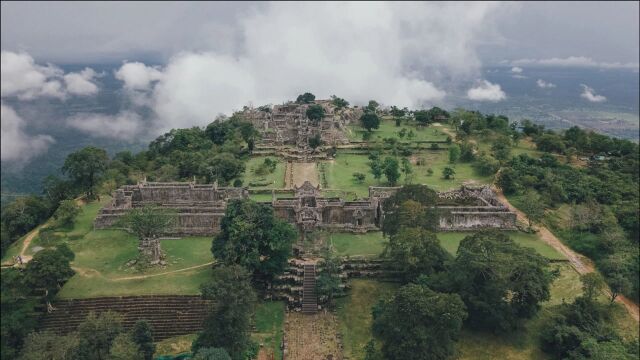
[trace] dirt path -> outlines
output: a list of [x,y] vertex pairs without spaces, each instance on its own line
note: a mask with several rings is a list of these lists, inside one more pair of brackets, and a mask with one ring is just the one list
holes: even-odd
[[307,315],[299,313],[287,313],[285,319],[285,335],[287,346],[287,351],[286,358],[292,360],[323,360],[327,359],[342,360],[342,352],[338,335],[338,319],[331,313],[325,313],[321,312],[313,315]]
[[[538,233],[541,239],[566,257],[572,266],[579,274],[583,274],[595,271],[595,268],[591,260],[584,257],[576,253],[565,245],[549,230],[544,226],[538,226]],[[631,300],[620,294],[616,299],[616,301],[623,304],[631,316],[638,322],[640,318],[640,312],[637,304],[636,304]],[[518,221],[527,222],[526,216],[523,212],[511,205],[500,189],[494,188],[498,198],[504,204],[509,207],[509,209],[517,214]],[[608,288],[605,292],[607,296],[611,296]]]
[[438,129],[444,133],[452,138],[452,139],[456,139],[456,136],[454,132],[452,132],[449,128],[445,127],[440,123],[437,122],[432,124],[433,126],[438,127]]
[[289,187],[293,187],[293,185],[301,186],[305,181],[309,181],[312,185],[317,186],[319,183],[319,176],[316,165],[315,163],[288,163],[291,165],[293,174],[291,182]]
[[180,269],[160,273],[145,275],[140,275],[112,278],[106,277],[96,269],[72,266],[72,269],[79,275],[85,277],[89,277],[98,276],[103,278],[108,281],[120,281],[135,280],[144,279],[148,278],[153,277],[163,276],[176,273],[183,272],[208,266],[212,265],[216,262],[207,262],[209,263],[202,264]]

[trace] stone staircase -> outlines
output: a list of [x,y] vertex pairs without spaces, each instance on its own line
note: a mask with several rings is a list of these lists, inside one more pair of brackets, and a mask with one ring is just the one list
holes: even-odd
[[137,320],[147,320],[153,328],[154,340],[159,341],[170,337],[198,332],[203,329],[203,321],[207,314],[211,301],[203,299],[199,296],[179,296],[175,295],[163,296],[157,296],[131,296],[65,300],[57,302],[53,305],[56,310],[45,315],[41,321],[40,330],[50,330],[59,334],[66,334],[76,330],[78,326],[87,316],[91,312],[98,314],[109,310],[117,312],[122,315],[124,328],[129,331]]
[[316,291],[315,290],[316,284],[315,265],[304,265],[303,295],[302,304],[302,312],[306,314],[312,314],[316,313],[318,308]]

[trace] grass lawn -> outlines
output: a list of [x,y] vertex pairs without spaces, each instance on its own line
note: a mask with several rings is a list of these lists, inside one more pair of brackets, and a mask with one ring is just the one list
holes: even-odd
[[[578,273],[567,263],[556,263],[549,266],[560,270],[560,275],[551,286],[551,299],[543,304],[540,312],[532,319],[525,322],[523,330],[507,334],[497,335],[463,329],[457,347],[457,359],[507,359],[511,360],[532,359],[547,359],[551,358],[538,348],[538,335],[551,314],[552,307],[563,302],[570,302],[582,292]],[[353,359],[361,359],[364,355],[362,349],[372,337],[371,330],[371,307],[377,302],[381,295],[390,293],[396,285],[372,280],[355,279],[350,281],[351,288],[347,297],[339,299],[337,311],[342,332],[345,355]],[[637,323],[627,315],[625,311],[619,304],[615,304],[613,310],[613,322],[623,337],[629,339],[638,337]]]
[[363,234],[341,233],[329,233],[330,243],[338,256],[353,256],[355,255],[371,257],[376,257],[381,254],[384,248],[385,240],[382,235],[382,232],[370,232]]
[[[285,162],[277,157],[271,156],[273,157],[256,156],[249,159],[246,164],[246,169],[242,179],[244,186],[247,186],[251,188],[284,188],[284,180]],[[258,166],[262,164],[266,158],[269,158],[277,161],[276,170],[272,173],[260,176],[255,174],[254,170],[258,168]],[[263,184],[268,183],[268,185],[257,185],[257,183]],[[251,183],[255,183],[252,186]]]
[[[543,241],[535,234],[530,234],[522,232],[511,231],[506,232],[509,236],[512,239],[517,243],[522,246],[533,248],[541,255],[551,260],[565,260],[564,256]],[[455,254],[459,245],[461,240],[465,237],[474,233],[472,232],[439,232],[437,235],[440,240],[443,247],[452,254]]]
[[[272,198],[272,194],[270,193],[253,193],[249,195],[249,198],[255,201],[260,202],[271,202]],[[292,197],[294,196],[293,192],[289,193],[276,193],[276,198],[283,198]]]
[[372,320],[371,309],[381,297],[391,293],[398,286],[395,284],[363,279],[354,279],[349,282],[350,287],[347,297],[336,299],[337,315],[339,320],[344,349],[344,355],[350,359],[364,359],[364,354],[363,348],[371,338],[371,326]]
[[213,258],[210,250],[212,237],[189,237],[175,240],[171,239],[161,240],[161,246],[166,255],[166,266],[153,268],[141,273],[131,267],[127,267],[126,263],[137,256],[137,237],[121,230],[93,230],[93,220],[101,207],[108,203],[109,198],[104,198],[99,202],[94,202],[84,205],[73,226],[67,229],[57,229],[53,240],[45,242],[38,237],[34,238],[30,247],[52,247],[62,243],[67,243],[75,254],[75,258],[71,265],[77,269],[76,273],[65,285],[58,295],[62,298],[85,298],[101,296],[108,296],[154,294],[198,294],[200,285],[211,276],[211,270],[208,266],[181,272],[139,279],[115,280],[124,277],[159,274],[212,262]]
[[[424,158],[426,165],[419,166],[413,165],[413,175],[412,184],[425,184],[438,191],[453,189],[460,187],[464,183],[490,184],[493,178],[478,176],[469,163],[460,163],[452,165],[448,163],[448,151],[423,151],[411,157],[413,163],[419,158]],[[368,196],[368,186],[387,186],[385,177],[379,182],[375,180],[370,172],[369,159],[364,155],[350,154],[339,151],[335,159],[326,163],[325,175],[330,189],[338,189],[364,197]],[[453,167],[456,173],[454,179],[446,180],[442,178],[442,172],[445,167]],[[363,183],[357,183],[352,176],[356,172],[364,173],[366,177]],[[432,175],[427,174],[428,167],[434,171]],[[404,175],[399,182],[404,183]]]
[[[412,140],[435,141],[445,141],[448,135],[441,130],[441,128],[430,126],[432,127],[420,127],[413,124],[407,124],[403,122],[400,127],[395,126],[395,120],[389,119],[381,119],[379,128],[372,131],[372,135],[371,140],[390,138],[395,138],[400,139],[398,132],[405,127],[407,133],[411,130],[414,132],[415,136]],[[362,135],[366,130],[358,124],[348,126],[348,136],[350,140],[362,140]],[[403,141],[409,141],[406,135]]]
[[281,301],[268,301],[260,303],[257,307],[254,318],[256,331],[253,335],[254,339],[268,348],[272,349],[276,359],[282,359],[282,352],[280,347],[283,335],[284,311],[284,303]]

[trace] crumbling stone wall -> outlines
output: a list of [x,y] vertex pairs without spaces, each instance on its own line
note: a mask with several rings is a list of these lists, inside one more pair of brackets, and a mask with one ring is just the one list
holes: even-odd
[[[279,146],[288,145],[308,150],[308,139],[319,134],[321,139],[327,145],[345,144],[349,142],[345,132],[347,125],[358,120],[362,114],[362,110],[358,108],[349,108],[337,109],[330,100],[317,100],[312,104],[298,104],[293,102],[277,105],[245,109],[239,116],[252,123],[262,136],[261,145]],[[310,121],[305,114],[308,107],[315,104],[322,106],[326,115],[316,124]]]
[[[177,225],[168,233],[178,235],[211,235],[219,232],[228,200],[248,198],[247,189],[219,187],[215,184],[211,185],[199,185],[192,183],[142,183],[134,186],[125,186],[115,191],[112,204],[102,209],[94,223],[96,229],[111,227],[129,209],[150,204],[173,209],[177,212],[178,220]],[[379,230],[381,222],[384,217],[382,202],[401,188],[369,187],[369,199],[354,201],[346,201],[338,197],[326,198],[322,196],[319,185],[315,187],[306,181],[301,187],[294,186],[294,197],[278,198],[274,195],[270,203],[276,216],[289,222],[302,231],[312,231],[318,229],[353,232],[363,232]],[[440,215],[439,228],[444,231],[459,231],[483,228],[514,229],[516,225],[516,215],[498,201],[492,190],[487,187],[462,187],[458,190],[439,193],[439,203],[432,205],[439,209]]]

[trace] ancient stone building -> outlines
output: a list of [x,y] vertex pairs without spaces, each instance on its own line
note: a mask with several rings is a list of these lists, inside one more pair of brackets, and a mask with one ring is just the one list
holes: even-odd
[[[328,100],[318,100],[311,104],[301,104],[290,102],[281,105],[267,106],[247,109],[241,113],[242,117],[253,124],[262,135],[261,146],[289,146],[305,150],[309,150],[308,140],[318,134],[325,145],[329,146],[349,143],[345,131],[347,125],[358,120],[362,112],[359,108],[348,108],[338,109]],[[316,123],[309,120],[306,115],[307,108],[314,104],[322,106],[325,113],[324,118]]]
[[[210,235],[218,233],[228,200],[248,198],[248,190],[241,188],[218,187],[217,183],[208,185],[191,183],[152,183],[145,182],[132,186],[125,186],[115,191],[112,203],[101,210],[95,221],[95,228],[106,228],[114,225],[119,217],[131,208],[151,204],[176,210],[178,216],[177,226],[169,233],[179,235]],[[323,197],[319,188],[306,182],[300,187],[294,187],[293,197],[279,198],[273,196],[270,203],[277,216],[288,221],[302,231],[311,231],[317,229],[351,232],[363,232],[379,230],[380,223],[384,217],[382,202],[400,188],[382,187],[370,187],[367,200],[349,201],[335,197]],[[439,226],[441,231],[458,231],[485,228],[514,229],[516,224],[516,215],[497,200],[494,193],[488,187],[472,188],[463,186],[458,190],[440,193],[438,203],[433,205],[440,210],[440,219]]]

